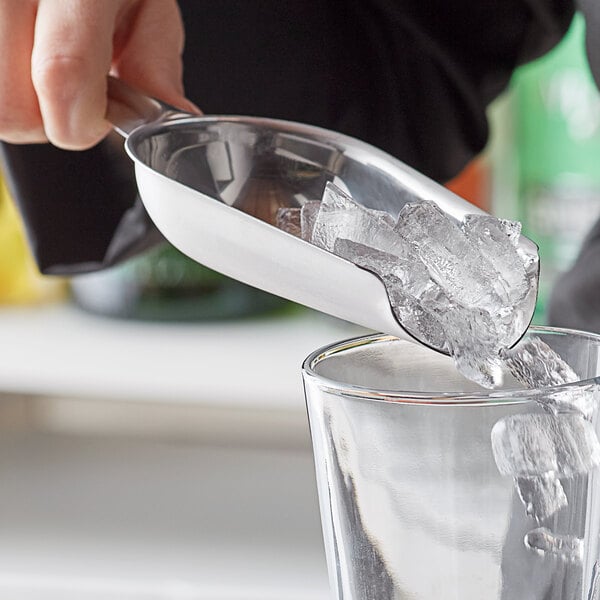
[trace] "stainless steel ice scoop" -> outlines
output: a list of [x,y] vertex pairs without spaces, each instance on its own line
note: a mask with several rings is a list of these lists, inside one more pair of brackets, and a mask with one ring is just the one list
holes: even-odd
[[[373,274],[339,257],[278,229],[274,224],[278,207],[299,207],[305,200],[320,200],[326,183],[332,180],[347,189],[355,200],[370,208],[385,210],[396,216],[409,196],[413,195],[436,202],[444,211],[459,219],[470,213],[482,213],[476,207],[381,150],[347,136],[320,128],[286,121],[240,116],[199,116],[186,113],[136,92],[118,80],[109,77],[109,119],[126,138],[126,150],[134,161],[137,181],[142,201],[157,227],[174,246],[196,261],[240,281],[348,321],[403,338],[414,339],[395,318],[383,283]],[[532,318],[535,301],[523,307],[526,324]],[[523,237],[521,243],[532,244]]]

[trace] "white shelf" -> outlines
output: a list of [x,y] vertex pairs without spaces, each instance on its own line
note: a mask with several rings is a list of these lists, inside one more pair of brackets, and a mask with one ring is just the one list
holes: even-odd
[[363,333],[361,329],[310,311],[298,317],[261,319],[199,324],[172,324],[125,321],[92,316],[66,304],[42,308],[5,308],[0,311],[0,338],[2,346],[0,365],[0,392],[114,400],[174,402],[227,406],[237,406],[303,410],[300,368],[303,359],[313,350],[329,343]]

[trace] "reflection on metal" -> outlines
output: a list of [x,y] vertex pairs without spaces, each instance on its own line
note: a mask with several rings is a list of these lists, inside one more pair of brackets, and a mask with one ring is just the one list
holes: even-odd
[[[127,136],[126,149],[135,162],[138,185],[144,205],[159,229],[174,246],[198,262],[235,279],[370,329],[412,339],[393,314],[385,288],[377,277],[349,262],[274,227],[277,210],[282,207],[296,207],[307,201],[320,200],[327,182],[332,180],[365,207],[386,211],[395,217],[406,202],[416,197],[435,201],[447,213],[458,219],[480,210],[423,175],[378,149],[352,138],[330,131],[302,124],[253,117],[197,116],[186,114],[127,88],[118,80],[111,80],[110,87],[121,104],[131,101],[128,110],[109,110],[109,116],[126,114],[123,121],[114,120],[115,127]],[[523,307],[524,323],[530,323],[535,303],[534,293],[531,301]],[[522,244],[532,244],[529,240],[522,238]]]

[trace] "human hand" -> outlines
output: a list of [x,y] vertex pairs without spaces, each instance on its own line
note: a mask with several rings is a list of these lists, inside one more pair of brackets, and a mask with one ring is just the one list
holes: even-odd
[[184,41],[183,27],[176,0],[0,0],[0,139],[14,143],[34,143],[48,141],[64,149],[86,149],[98,143],[112,128],[105,118],[107,106],[107,74],[111,72],[133,86],[172,105],[188,110],[194,107],[183,96],[181,55]]

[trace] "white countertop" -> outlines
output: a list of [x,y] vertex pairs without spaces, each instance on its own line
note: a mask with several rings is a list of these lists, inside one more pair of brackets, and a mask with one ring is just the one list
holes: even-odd
[[207,324],[165,324],[122,321],[92,316],[68,305],[0,309],[0,397],[0,598],[27,600],[326,600],[329,596],[310,443],[299,368],[306,355],[321,346],[366,332],[351,325],[310,312],[294,317]]
[[326,344],[364,333],[362,329],[310,311],[297,316],[209,323],[154,323],[118,320],[93,316],[67,304],[42,307],[0,309],[0,338],[2,346],[0,365],[0,392],[95,398],[113,400],[178,402],[251,407],[303,409],[300,368],[303,360],[310,352]]
[[316,496],[316,487],[310,451],[209,445],[196,441],[129,439],[112,436],[76,436],[36,432],[4,432],[0,438],[0,598],[15,600],[327,600],[329,593]]

